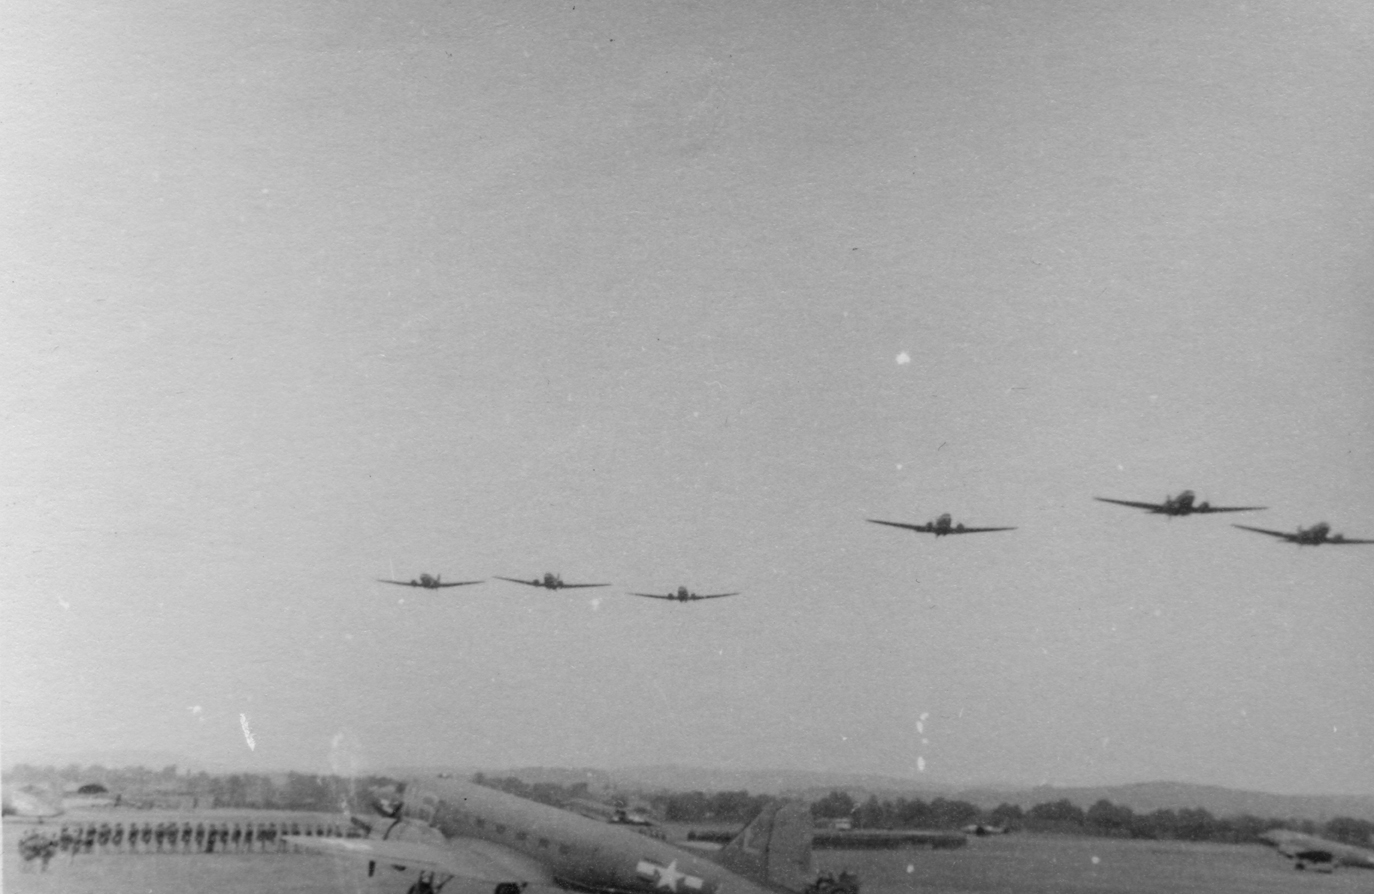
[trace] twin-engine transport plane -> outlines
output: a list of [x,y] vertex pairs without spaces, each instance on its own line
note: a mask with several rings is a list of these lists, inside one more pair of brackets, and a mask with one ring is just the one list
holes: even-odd
[[1339,545],[1374,543],[1374,540],[1347,538],[1340,534],[1329,534],[1331,526],[1323,521],[1305,529],[1299,527],[1296,533],[1291,533],[1239,525],[1232,526],[1280,538],[1297,545],[1311,545],[1316,546],[1324,544]]
[[917,525],[872,519],[866,519],[872,523],[906,529],[923,533],[931,533],[938,537],[954,534],[961,534],[1015,530],[1015,527],[995,527],[979,528],[967,527],[961,523],[954,526],[950,513],[945,513],[935,520],[924,525]]
[[419,872],[410,894],[433,894],[454,878],[488,886],[494,894],[544,894],[557,888],[593,894],[760,894],[815,891],[811,857],[811,819],[808,807],[798,802],[773,802],[733,842],[706,858],[624,827],[608,824],[469,783],[446,778],[407,783],[394,816],[372,818],[368,839],[286,836],[286,841],[308,850],[351,856],[369,863],[369,875],[381,864]]
[[661,594],[645,593],[630,593],[633,595],[650,598],[683,602],[728,597],[740,594],[736,592],[715,594],[698,594],[691,592],[684,586],[680,586],[676,593]]
[[607,583],[585,583],[569,584],[562,581],[561,576],[550,573],[545,573],[542,579],[537,579],[528,580],[497,576],[497,579],[552,590],[568,588],[582,588],[611,586]]
[[1184,516],[1192,514],[1202,514],[1223,512],[1256,511],[1266,509],[1267,507],[1252,506],[1244,507],[1214,507],[1205,501],[1195,504],[1195,493],[1186,489],[1176,496],[1167,496],[1162,504],[1130,501],[1108,498],[1094,497],[1095,500],[1136,508],[1144,509],[1154,514],[1162,514],[1170,516]]
[[1284,829],[1275,829],[1261,834],[1259,838],[1276,849],[1284,856],[1293,861],[1295,870],[1303,870],[1309,868],[1319,872],[1330,872],[1338,865],[1374,869],[1374,851],[1306,834]]
[[422,573],[418,580],[403,581],[384,579],[376,579],[380,582],[398,585],[431,589],[436,589],[470,585],[482,583],[482,580],[450,582],[442,582],[441,575],[432,576]]

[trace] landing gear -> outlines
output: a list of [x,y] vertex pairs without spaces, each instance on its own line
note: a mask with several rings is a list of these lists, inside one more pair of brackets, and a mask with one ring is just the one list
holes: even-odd
[[841,872],[838,878],[832,873],[825,871],[819,874],[816,880],[806,889],[805,894],[859,894],[860,890],[859,878],[846,870]]
[[408,890],[408,894],[440,894],[444,886],[454,876],[446,875],[436,879],[438,874],[432,871],[420,871],[417,880]]

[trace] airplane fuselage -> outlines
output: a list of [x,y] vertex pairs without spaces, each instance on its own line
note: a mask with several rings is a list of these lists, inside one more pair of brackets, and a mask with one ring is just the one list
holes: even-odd
[[1294,861],[1295,869],[1313,868],[1329,872],[1335,865],[1374,869],[1374,851],[1286,829],[1276,829],[1260,834],[1260,839],[1279,850],[1283,855]]
[[401,816],[429,824],[448,838],[479,839],[516,852],[547,868],[559,886],[581,891],[651,894],[762,894],[770,890],[700,856],[639,833],[469,783],[446,779],[408,783]]

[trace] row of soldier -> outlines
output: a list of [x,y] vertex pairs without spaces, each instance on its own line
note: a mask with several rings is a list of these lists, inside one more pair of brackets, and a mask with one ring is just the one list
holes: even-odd
[[54,840],[60,853],[70,853],[73,859],[80,853],[138,852],[205,853],[284,852],[289,848],[283,836],[354,837],[358,833],[350,827],[346,830],[337,824],[293,821],[245,822],[166,821],[158,822],[113,822],[104,821],[64,825]]

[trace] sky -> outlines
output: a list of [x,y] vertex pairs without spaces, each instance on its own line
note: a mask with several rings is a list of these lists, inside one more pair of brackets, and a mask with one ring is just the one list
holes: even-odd
[[[7,764],[112,748],[158,751],[216,767],[345,772],[395,765],[777,768],[889,774],[922,783],[1105,784],[1165,779],[1286,793],[1374,793],[1374,546],[1299,548],[1229,523],[1291,531],[1323,520],[1350,537],[1374,536],[1374,14],[1363,2],[680,3],[134,3],[104,7],[20,3],[1,34],[4,283],[0,404],[6,461],[0,469],[0,749]],[[1213,504],[1269,506],[1263,513],[1167,519],[1092,499],[1157,500],[1188,487]],[[864,521],[924,522],[948,511],[957,521],[1017,530],[939,539]],[[493,579],[547,573],[614,586],[554,593]],[[433,593],[376,582],[425,572],[486,583]],[[679,587],[741,596],[686,605],[631,596]]]

